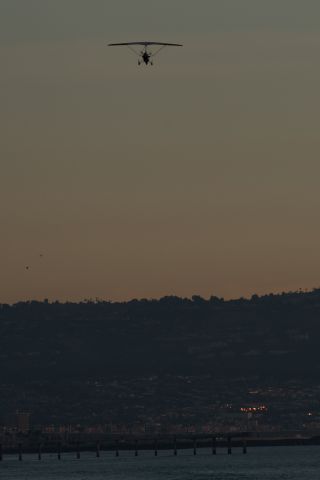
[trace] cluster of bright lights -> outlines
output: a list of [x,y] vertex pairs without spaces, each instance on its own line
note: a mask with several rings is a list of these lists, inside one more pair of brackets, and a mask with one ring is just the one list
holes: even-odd
[[241,407],[240,410],[241,412],[246,413],[260,413],[265,412],[269,409],[264,405],[260,405],[262,406],[250,407]]

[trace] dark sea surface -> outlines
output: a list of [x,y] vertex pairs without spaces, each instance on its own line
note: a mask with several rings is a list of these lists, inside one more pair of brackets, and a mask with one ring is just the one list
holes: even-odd
[[36,455],[25,455],[20,463],[16,456],[5,456],[0,465],[0,480],[108,480],[202,480],[206,479],[229,480],[320,480],[320,447],[312,446],[310,447],[277,447],[251,448],[247,455],[242,455],[241,450],[235,449],[233,454],[229,456],[223,451],[218,451],[218,455],[212,456],[208,450],[199,450],[197,456],[193,456],[192,451],[180,451],[177,457],[172,456],[172,451],[159,451],[158,457],[154,457],[153,452],[139,452],[139,457],[134,457],[133,452],[121,452],[120,457],[116,459],[111,452],[101,452],[101,456],[98,460],[93,453],[81,453],[81,459],[77,460],[73,454],[64,454],[59,462],[56,455],[44,454],[42,460],[38,460]]

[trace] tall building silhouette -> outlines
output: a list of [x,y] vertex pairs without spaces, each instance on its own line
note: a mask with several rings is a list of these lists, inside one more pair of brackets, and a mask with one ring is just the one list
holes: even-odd
[[21,411],[17,410],[16,413],[16,425],[19,432],[26,433],[30,430],[30,413],[25,411]]

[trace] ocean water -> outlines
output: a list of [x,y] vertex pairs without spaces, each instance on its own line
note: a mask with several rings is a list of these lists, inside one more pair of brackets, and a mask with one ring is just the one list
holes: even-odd
[[320,447],[312,446],[310,447],[276,447],[250,448],[247,455],[242,455],[240,450],[234,449],[234,453],[230,457],[223,451],[218,451],[218,455],[212,456],[209,450],[199,450],[197,456],[193,456],[192,450],[179,451],[178,456],[174,457],[171,451],[159,451],[157,458],[151,451],[139,453],[139,457],[134,457],[133,452],[120,452],[120,457],[116,458],[111,452],[101,452],[101,457],[97,459],[94,453],[81,453],[81,459],[76,459],[74,454],[64,454],[59,462],[56,455],[44,454],[40,462],[35,455],[25,455],[20,463],[16,456],[5,456],[0,465],[0,480],[7,480],[176,480],[320,480]]

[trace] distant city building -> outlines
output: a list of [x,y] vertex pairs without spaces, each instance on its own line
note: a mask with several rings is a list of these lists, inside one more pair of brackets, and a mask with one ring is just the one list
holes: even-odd
[[16,411],[16,423],[17,429],[19,432],[26,433],[30,430],[30,413],[25,411]]

